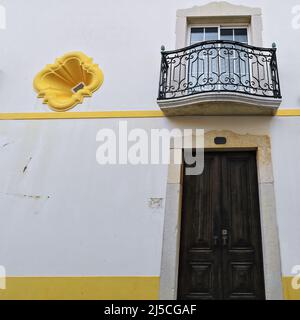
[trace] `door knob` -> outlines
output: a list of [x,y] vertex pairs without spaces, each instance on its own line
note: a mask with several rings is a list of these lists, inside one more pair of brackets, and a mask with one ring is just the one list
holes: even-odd
[[227,229],[223,229],[222,232],[222,240],[224,248],[226,245],[227,247],[228,241],[228,231]]

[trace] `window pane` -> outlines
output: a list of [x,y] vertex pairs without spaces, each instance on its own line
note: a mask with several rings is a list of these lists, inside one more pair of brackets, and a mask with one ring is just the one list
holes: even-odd
[[232,42],[233,38],[233,29],[221,29],[221,40],[231,40]]
[[248,43],[248,39],[247,30],[246,28],[241,28],[237,29],[234,29],[235,37],[235,41],[241,42],[242,43],[246,43],[246,44]]
[[191,39],[190,41],[191,45],[195,43],[204,41],[204,28],[192,28],[191,31]]
[[205,28],[205,41],[214,40],[218,40],[218,28],[216,27],[211,27],[209,28]]

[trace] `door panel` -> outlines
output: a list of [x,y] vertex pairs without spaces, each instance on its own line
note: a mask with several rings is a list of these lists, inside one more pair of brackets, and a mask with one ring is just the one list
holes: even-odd
[[222,252],[223,260],[223,273],[227,275],[224,279],[224,299],[264,299],[264,284],[262,260],[260,216],[258,196],[258,183],[257,178],[256,155],[254,152],[240,152],[236,153],[227,153],[222,155],[222,189],[224,196],[222,200],[222,228],[228,231],[228,236],[227,243],[223,248]]
[[[215,299],[220,298],[220,294],[218,290],[220,286],[220,252],[214,243],[214,232],[218,227],[217,219],[218,221],[219,205],[218,200],[220,196],[220,182],[218,178],[220,174],[220,164],[217,158],[207,155],[205,159],[205,171],[200,180],[198,176],[189,176],[185,175],[185,180],[184,184],[190,187],[184,189],[182,225],[186,226],[182,230],[181,253],[181,260],[184,261],[181,265],[181,275],[179,278],[179,285],[180,289],[179,296],[180,299]],[[195,198],[195,194],[200,195]]]
[[264,283],[262,257],[260,222],[256,160],[256,152],[233,152],[219,153],[206,153],[204,173],[200,176],[184,176],[183,203],[178,291],[178,299],[264,299]]

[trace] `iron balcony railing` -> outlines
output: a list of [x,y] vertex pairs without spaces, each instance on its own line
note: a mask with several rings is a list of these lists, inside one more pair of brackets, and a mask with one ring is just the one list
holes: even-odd
[[233,41],[208,41],[198,43],[182,49],[166,52],[162,46],[162,57],[159,90],[159,100],[171,99],[185,97],[203,93],[216,92],[229,92],[264,97],[276,98],[280,99],[281,96],[275,44],[272,48],[260,48]]

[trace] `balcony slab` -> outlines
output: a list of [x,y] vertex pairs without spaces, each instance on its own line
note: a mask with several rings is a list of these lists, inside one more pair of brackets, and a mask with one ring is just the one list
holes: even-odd
[[157,101],[159,106],[166,116],[219,116],[230,115],[234,116],[249,115],[258,116],[256,115],[267,116],[271,116],[275,114],[279,107],[283,99],[275,98],[263,97],[248,95],[249,94],[226,92],[214,92],[204,93],[194,94],[194,95],[177,98],[166,99]]

